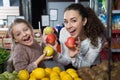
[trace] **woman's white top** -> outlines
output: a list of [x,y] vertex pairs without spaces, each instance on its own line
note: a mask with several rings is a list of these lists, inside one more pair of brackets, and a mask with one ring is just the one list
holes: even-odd
[[89,66],[97,64],[100,62],[100,54],[101,48],[103,43],[99,37],[98,40],[98,47],[93,47],[95,46],[91,45],[90,41],[91,42],[89,38],[88,40],[88,38],[84,40],[81,42],[80,53],[78,54],[73,58],[72,59],[69,55],[68,49],[65,44],[66,39],[70,36],[66,29],[64,28],[62,28],[60,32],[59,40],[61,44],[61,53],[57,53],[54,57],[55,60],[60,63],[66,66],[67,65],[71,63],[72,63],[73,66],[77,68],[84,67],[82,66],[87,66],[91,67]]

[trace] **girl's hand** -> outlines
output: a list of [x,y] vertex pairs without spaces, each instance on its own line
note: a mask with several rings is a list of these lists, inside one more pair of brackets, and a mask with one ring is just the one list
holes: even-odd
[[47,52],[46,52],[42,54],[44,56],[44,60],[50,59],[54,57],[52,56],[48,57],[46,56]]
[[80,53],[80,38],[78,37],[77,41],[76,39],[76,44],[74,49],[67,49],[69,50],[69,54],[71,58],[75,57],[76,55]]

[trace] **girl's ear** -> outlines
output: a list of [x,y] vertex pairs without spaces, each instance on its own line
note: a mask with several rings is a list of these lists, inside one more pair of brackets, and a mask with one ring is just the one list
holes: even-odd
[[83,26],[85,26],[87,22],[87,18],[84,18],[83,21]]

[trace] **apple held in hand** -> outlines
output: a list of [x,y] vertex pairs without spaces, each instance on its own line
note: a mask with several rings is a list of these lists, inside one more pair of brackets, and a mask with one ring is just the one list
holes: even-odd
[[54,49],[50,46],[47,45],[47,47],[46,45],[43,51],[45,54],[46,52],[46,56],[49,57],[53,55],[54,53]]
[[76,42],[75,38],[71,37],[68,37],[66,42],[65,43],[65,44],[67,47],[72,49],[75,48]]
[[46,38],[46,42],[52,45],[54,45],[56,40],[56,35],[53,33],[49,34],[48,34]]
[[54,33],[54,31],[53,27],[48,26],[44,28],[44,33],[47,35],[51,33]]

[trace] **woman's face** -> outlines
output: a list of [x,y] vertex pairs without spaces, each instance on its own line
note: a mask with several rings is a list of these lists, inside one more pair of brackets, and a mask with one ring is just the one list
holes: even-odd
[[29,27],[25,24],[23,23],[19,23],[21,24],[17,24],[12,27],[12,31],[15,41],[16,42],[20,43],[24,45],[30,46],[33,45],[34,41],[33,33]]
[[64,17],[64,24],[67,30],[70,34],[72,36],[75,38],[79,37],[77,36],[82,36],[83,28],[85,25],[87,21],[86,17],[84,20],[77,10],[67,10],[66,12],[65,10]]

